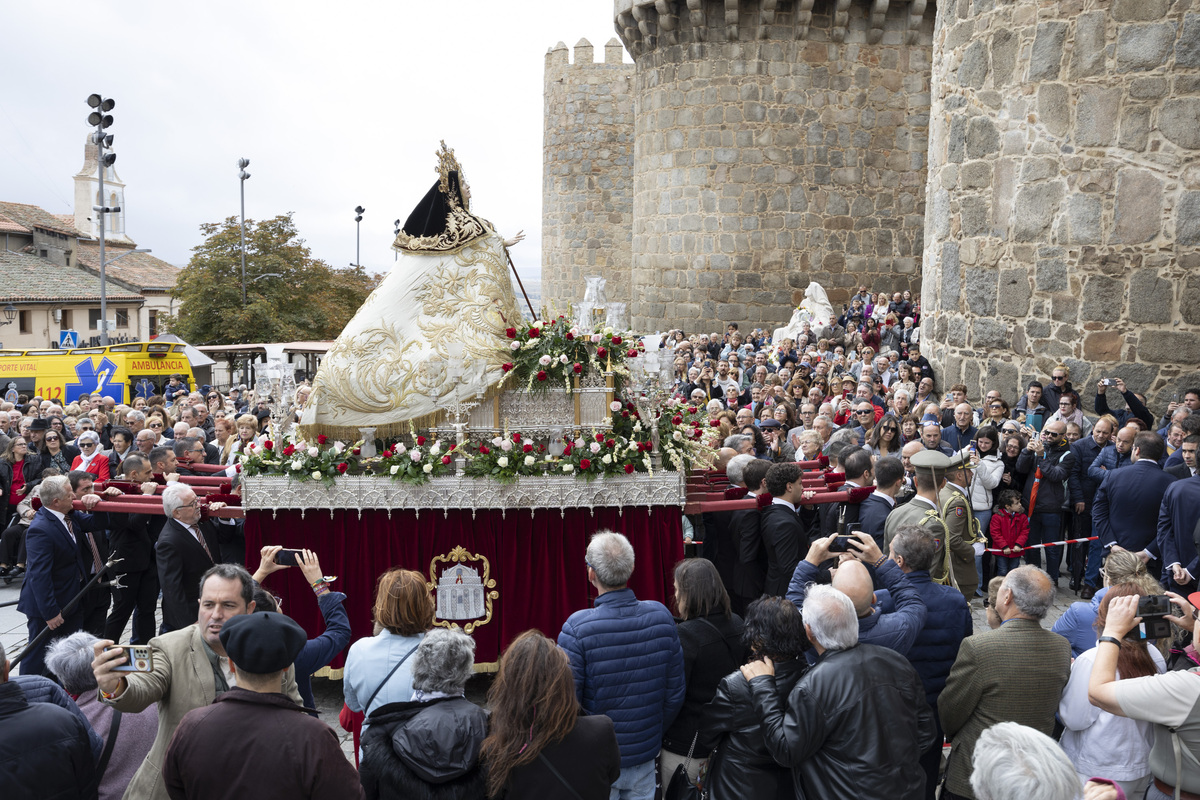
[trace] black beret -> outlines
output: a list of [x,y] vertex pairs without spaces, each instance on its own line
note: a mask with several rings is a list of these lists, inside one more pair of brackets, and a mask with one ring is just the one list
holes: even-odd
[[263,675],[278,672],[291,666],[307,641],[307,635],[304,629],[288,616],[271,612],[262,612],[235,616],[225,622],[219,635],[220,640],[227,654],[238,670],[253,674]]

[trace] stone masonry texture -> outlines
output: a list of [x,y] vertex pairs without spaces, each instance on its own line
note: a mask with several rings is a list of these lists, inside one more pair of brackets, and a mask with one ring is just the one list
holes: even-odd
[[564,311],[569,303],[582,299],[585,276],[598,275],[605,277],[608,300],[631,303],[634,133],[632,84],[634,65],[622,63],[624,47],[614,38],[604,47],[604,59],[595,64],[592,45],[584,38],[576,44],[572,64],[565,44],[560,43],[546,54],[545,87],[542,247],[542,296],[547,307]]
[[1200,5],[1188,0],[1067,0],[1061,2],[948,0],[937,5],[934,37],[927,197],[922,278],[923,332],[943,386],[962,380],[972,395],[1045,377],[1059,361],[1071,367],[1071,379],[1090,408],[1095,381],[1103,377],[1122,376],[1132,390],[1148,392],[1152,403],[1166,403],[1180,388],[1200,383],[1200,35]]

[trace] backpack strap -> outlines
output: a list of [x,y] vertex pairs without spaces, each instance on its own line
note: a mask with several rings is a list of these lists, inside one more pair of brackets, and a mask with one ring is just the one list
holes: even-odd
[[395,673],[408,659],[416,650],[418,646],[414,646],[389,672],[387,675],[371,694],[363,707],[364,714],[369,713],[370,704]]
[[583,800],[582,796],[566,779],[553,765],[545,756],[543,752],[538,752],[538,758],[573,796],[577,800]]

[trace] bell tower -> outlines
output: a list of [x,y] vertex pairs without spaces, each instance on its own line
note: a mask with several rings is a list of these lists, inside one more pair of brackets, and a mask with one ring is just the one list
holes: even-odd
[[85,144],[85,161],[80,171],[74,177],[75,188],[74,199],[74,225],[81,232],[95,238],[99,237],[99,225],[94,206],[104,206],[121,210],[109,213],[105,221],[106,241],[131,244],[135,243],[125,234],[125,215],[124,184],[116,173],[113,166],[106,166],[104,176],[104,198],[99,197],[100,178],[97,146],[89,138]]

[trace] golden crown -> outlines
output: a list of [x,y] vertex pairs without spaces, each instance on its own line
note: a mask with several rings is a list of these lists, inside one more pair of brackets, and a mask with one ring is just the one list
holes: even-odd
[[449,179],[450,172],[458,172],[460,185],[463,180],[461,167],[455,156],[453,149],[447,147],[444,140],[440,140],[440,150],[436,153],[438,161],[436,169],[440,177],[439,183],[441,191],[449,196],[451,190]]

